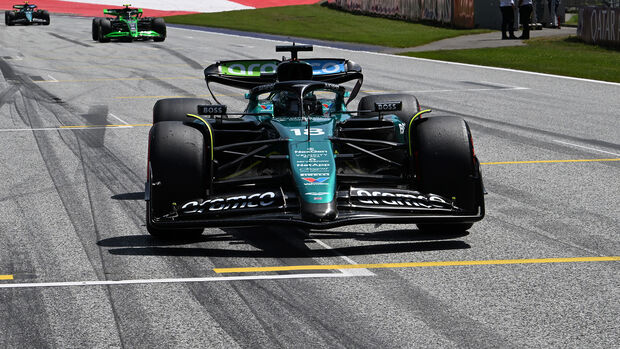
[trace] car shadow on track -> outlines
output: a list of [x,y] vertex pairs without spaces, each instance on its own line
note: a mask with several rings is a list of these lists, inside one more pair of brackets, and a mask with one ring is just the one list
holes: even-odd
[[[250,258],[309,258],[332,257],[336,254],[351,256],[418,252],[444,250],[467,249],[472,247],[463,241],[454,239],[466,236],[467,232],[460,233],[432,234],[424,233],[414,230],[388,230],[373,233],[326,231],[308,233],[298,229],[271,228],[267,227],[247,227],[245,228],[223,228],[223,233],[207,234],[192,239],[174,240],[155,239],[147,235],[123,236],[105,239],[98,242],[99,246],[108,248],[108,253],[116,255],[164,256]],[[352,243],[345,247],[326,248],[317,244],[314,239],[327,240],[350,239]]]

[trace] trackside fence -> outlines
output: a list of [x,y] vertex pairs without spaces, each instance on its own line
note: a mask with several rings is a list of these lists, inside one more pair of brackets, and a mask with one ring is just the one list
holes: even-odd
[[[393,18],[416,22],[425,21],[461,28],[482,28],[499,29],[501,25],[501,17],[499,7],[499,0],[327,0],[328,4],[349,12]],[[539,15],[540,20],[548,15],[544,9],[548,8],[548,2],[554,0],[534,0],[535,3],[541,3],[541,8]],[[558,11],[563,22],[564,6],[561,2]]]

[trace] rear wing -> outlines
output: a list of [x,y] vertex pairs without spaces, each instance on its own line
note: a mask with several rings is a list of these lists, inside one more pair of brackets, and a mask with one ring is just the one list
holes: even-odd
[[103,10],[104,14],[116,16],[118,16],[124,13],[135,14],[139,14],[143,13],[143,11],[140,7],[140,9],[132,9],[125,8],[121,9],[105,9]]
[[[262,60],[240,60],[220,61],[207,67],[204,71],[207,86],[214,99],[217,100],[213,95],[209,84],[212,82],[243,89],[250,89],[258,86],[277,82],[277,77],[276,72],[279,65],[290,61],[286,60],[282,61],[274,59],[266,59]],[[312,66],[312,80],[339,84],[354,80],[358,80],[358,86],[354,90],[360,89],[363,78],[362,70],[359,64],[345,59],[323,58],[311,58],[309,59],[299,59],[300,62],[305,62]],[[357,90],[356,92],[351,95],[357,94]]]
[[[233,87],[248,89],[265,84],[276,82],[276,70],[279,64],[283,62],[275,59],[269,60],[245,60],[223,61],[218,62],[209,66],[204,70],[206,83],[214,82]],[[342,59],[324,58],[300,59],[299,61],[311,64],[313,71],[312,80],[328,82],[336,84],[362,78],[361,68],[358,64],[348,60]]]

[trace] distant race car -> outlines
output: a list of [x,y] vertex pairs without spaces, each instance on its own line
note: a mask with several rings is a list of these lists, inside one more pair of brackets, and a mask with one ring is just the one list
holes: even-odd
[[12,26],[16,24],[29,25],[31,24],[48,25],[50,24],[50,17],[48,11],[42,10],[34,10],[38,7],[36,5],[26,2],[23,4],[13,5],[14,10],[9,10],[5,11],[5,24],[8,26]]
[[142,9],[129,8],[132,5],[122,5],[126,7],[119,9],[105,9],[104,14],[114,17],[98,17],[93,19],[92,24],[92,39],[101,42],[108,42],[112,39],[122,39],[127,41],[152,39],[159,42],[164,41],[166,37],[166,25],[163,18],[146,17],[142,17]]
[[[238,60],[218,62],[204,69],[207,86],[216,104],[197,98],[173,98],[156,101],[153,111],[153,125],[149,133],[146,189],[146,227],[151,235],[172,238],[202,233],[204,227],[271,225],[292,225],[317,229],[364,223],[392,223],[415,224],[421,230],[436,232],[465,231],[484,217],[484,191],[479,162],[474,152],[472,136],[465,120],[455,116],[430,116],[430,110],[423,110],[415,96],[407,94],[379,94],[362,97],[355,112],[346,108],[360,90],[363,79],[361,66],[349,60],[329,58],[298,59],[298,51],[312,51],[312,45],[276,46],[277,52],[291,52],[291,59]],[[249,90],[247,107],[240,113],[229,113],[226,105],[220,104],[211,89],[210,82]],[[339,84],[357,81],[350,92]]]

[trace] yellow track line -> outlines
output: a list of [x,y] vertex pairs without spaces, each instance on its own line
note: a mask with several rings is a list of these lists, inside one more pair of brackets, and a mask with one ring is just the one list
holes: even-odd
[[547,163],[559,163],[582,162],[590,162],[613,161],[620,161],[620,158],[612,158],[608,159],[580,159],[558,160],[545,160],[523,161],[518,161],[496,162],[486,162],[480,163],[483,165],[489,165],[512,164],[524,164]]
[[279,266],[269,267],[251,267],[229,268],[214,268],[215,273],[236,273],[259,272],[289,271],[304,270],[323,270],[346,269],[365,269],[388,268],[402,268],[425,267],[448,266],[463,266],[486,265],[519,264],[563,263],[580,262],[615,261],[620,261],[620,256],[612,256],[608,257],[585,257],[563,258],[524,259],[490,260],[468,261],[450,261],[428,262],[389,263],[369,264],[320,265]]
[[13,280],[13,275],[0,275],[0,280]]

